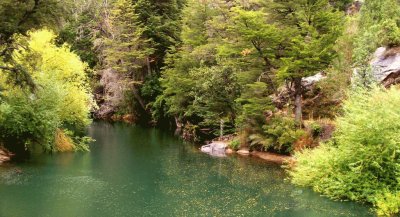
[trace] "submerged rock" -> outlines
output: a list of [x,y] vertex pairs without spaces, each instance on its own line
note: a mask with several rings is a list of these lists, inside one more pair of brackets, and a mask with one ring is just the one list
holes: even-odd
[[262,159],[272,163],[283,164],[287,162],[291,162],[294,161],[294,158],[290,156],[276,154],[267,152],[263,152],[253,151],[251,154],[251,155]]
[[199,149],[204,153],[206,153],[212,156],[220,157],[224,157],[226,156],[225,151],[226,147],[227,149],[227,144],[223,142],[212,142],[212,143],[205,145],[204,145]]
[[247,155],[245,156],[250,155],[250,151],[247,149],[241,149],[237,151],[237,154],[243,155]]

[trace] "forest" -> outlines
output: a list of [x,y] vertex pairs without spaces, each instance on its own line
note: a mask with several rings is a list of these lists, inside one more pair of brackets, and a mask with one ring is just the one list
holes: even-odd
[[51,153],[77,151],[87,152],[94,140],[87,135],[87,128],[95,121],[122,122],[177,131],[186,142],[201,143],[215,139],[228,140],[228,148],[234,152],[240,150],[264,152],[293,157],[294,161],[285,165],[289,180],[295,185],[309,188],[334,200],[352,200],[372,205],[374,212],[380,216],[394,216],[400,212],[400,125],[396,121],[400,116],[400,90],[398,86],[400,73],[400,1],[394,0],[125,0],[1,0],[0,5],[0,163],[2,152],[22,159],[36,152]]

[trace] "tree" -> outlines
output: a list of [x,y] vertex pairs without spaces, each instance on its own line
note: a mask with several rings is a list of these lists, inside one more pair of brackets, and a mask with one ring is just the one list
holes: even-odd
[[189,73],[191,70],[196,68],[215,65],[215,46],[211,45],[207,43],[208,37],[206,30],[206,24],[211,18],[212,10],[208,7],[208,3],[194,0],[190,0],[187,7],[183,9],[181,43],[171,49],[166,58],[166,65],[163,70],[160,81],[163,88],[163,93],[157,99],[153,106],[156,113],[165,113],[178,119],[183,118],[187,110],[187,106],[191,104],[194,99],[190,94],[190,90],[195,80],[191,80]]
[[162,1],[150,0],[139,0],[135,2],[134,7],[135,12],[138,16],[138,20],[146,27],[142,35],[147,39],[151,40],[151,47],[155,50],[149,57],[147,65],[150,72],[154,72],[158,75],[161,69],[164,65],[164,58],[167,53],[168,49],[180,42],[181,22],[181,11],[186,1],[184,0],[166,0]]
[[100,16],[102,11],[105,6],[102,4],[103,0],[75,0],[72,5],[68,7],[71,15],[59,33],[57,40],[57,43],[61,45],[67,43],[71,45],[71,49],[79,55],[84,62],[88,63],[90,68],[94,68],[99,62],[99,58],[100,52],[94,45],[96,41],[100,36],[99,32],[101,31],[101,25],[100,25],[102,17]]
[[127,90],[129,98],[133,97],[139,104],[143,111],[147,111],[146,104],[139,93],[140,88],[137,86],[142,84],[146,76],[151,74],[151,72],[146,70],[145,66],[147,65],[149,56],[155,51],[151,46],[152,41],[144,36],[144,32],[148,27],[144,26],[138,19],[133,3],[128,0],[117,0],[112,5],[110,12],[108,33],[104,40],[105,48],[103,52],[105,67],[112,68],[117,73],[121,73],[125,79],[125,84],[123,88]]
[[[40,31],[29,32],[27,37],[20,35],[14,39],[16,43],[25,45],[12,52],[15,62],[25,68],[37,86],[36,91],[32,93],[25,88],[8,84],[4,76],[0,76],[0,84],[6,88],[3,92],[2,99],[0,103],[0,130],[2,133],[0,137],[0,141],[11,147],[11,150],[17,149],[22,150],[27,149],[30,151],[35,150],[38,146],[48,151],[56,151],[57,149],[54,142],[56,134],[59,129],[70,130],[79,135],[90,123],[89,112],[93,105],[86,72],[87,65],[81,61],[77,55],[70,52],[69,45],[64,45],[58,48],[55,44],[55,34],[47,30],[38,30]],[[88,147],[80,147],[81,142],[81,138],[74,138],[74,146],[71,148],[82,148],[86,149]]]
[[[233,46],[241,50],[236,50],[236,54],[240,52],[243,56],[255,56],[255,58],[259,58],[263,61],[264,67],[259,73],[258,80],[263,79],[267,81],[271,93],[276,90],[276,82],[273,76],[273,72],[277,67],[277,59],[278,61],[281,51],[285,49],[284,40],[285,31],[282,31],[273,24],[270,23],[268,19],[267,13],[259,9],[257,10],[246,10],[241,6],[236,6],[231,9],[231,23],[227,28],[229,33],[228,37]],[[257,60],[252,60],[254,66]]]
[[60,26],[65,14],[66,17],[65,8],[59,0],[35,0],[21,1],[5,0],[0,3],[0,72],[5,73],[9,76],[11,82],[20,85],[27,85],[34,89],[34,84],[27,71],[13,60],[12,54],[14,50],[18,48],[21,45],[15,43],[14,38],[14,34],[26,34],[27,31],[33,28],[45,27],[58,29]]
[[295,110],[295,120],[300,123],[302,119],[302,78],[308,76],[313,75],[329,66],[332,60],[335,56],[334,47],[335,42],[341,33],[342,13],[335,11],[327,0],[311,0],[289,1],[280,0],[275,2],[273,9],[275,17],[280,17],[276,22],[281,27],[292,30],[287,39],[290,44],[281,60],[283,60],[277,73],[278,77],[291,83],[293,90]]
[[105,40],[106,49],[104,55],[106,64],[110,67],[121,73],[125,73],[130,77],[137,80],[143,76],[138,70],[144,63],[149,55],[153,53],[153,49],[148,46],[150,40],[143,37],[143,33],[147,27],[146,27],[138,20],[138,16],[135,12],[134,5],[129,0],[117,0],[112,6],[110,13],[110,28],[108,33],[109,35]]
[[[202,67],[190,71],[190,78],[196,81],[191,90],[194,100],[192,105],[188,106],[187,116],[188,115],[196,114],[202,118],[202,120],[199,124],[204,127],[211,127],[214,129],[219,125],[220,133],[219,131],[220,136],[223,136],[225,123],[229,123],[234,126],[236,115],[235,100],[240,96],[240,88],[234,71],[231,67],[217,66],[211,67]],[[214,136],[219,134],[214,132]]]

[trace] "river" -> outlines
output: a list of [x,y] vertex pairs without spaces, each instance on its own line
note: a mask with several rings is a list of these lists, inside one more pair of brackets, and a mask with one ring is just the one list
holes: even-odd
[[156,129],[131,126],[122,123],[114,124],[94,122],[88,133],[97,140],[91,146],[91,151],[86,153],[41,154],[32,156],[28,161],[0,167],[0,217],[28,217],[32,216],[49,217],[150,216],[262,216],[295,217],[374,216],[367,206],[351,202],[336,202],[320,196],[308,189],[296,187],[285,181],[285,172],[279,166],[267,163],[257,159],[237,156],[225,158],[215,158],[199,152],[192,144],[185,143],[168,132]]

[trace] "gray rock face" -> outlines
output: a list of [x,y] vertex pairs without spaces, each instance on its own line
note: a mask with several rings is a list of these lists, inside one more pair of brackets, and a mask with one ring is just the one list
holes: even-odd
[[305,88],[309,88],[307,87],[312,86],[318,82],[326,78],[326,76],[322,73],[320,72],[312,76],[306,77],[302,79],[302,84]]
[[372,70],[372,74],[375,79],[386,87],[395,84],[400,83],[400,51],[398,54],[394,48],[388,49],[384,47],[379,47],[375,52],[372,59],[371,63]]

